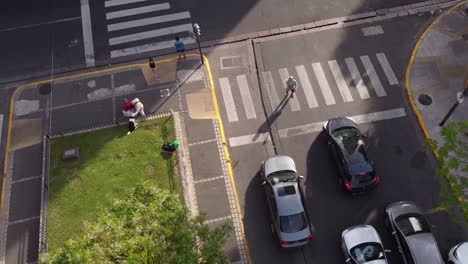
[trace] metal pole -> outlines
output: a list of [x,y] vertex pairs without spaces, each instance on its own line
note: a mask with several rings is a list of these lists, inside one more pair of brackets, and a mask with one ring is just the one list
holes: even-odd
[[[450,109],[448,113],[447,113],[443,119],[439,124],[440,127],[443,127],[444,125],[453,113],[460,103],[457,101]],[[468,89],[465,88],[463,92],[463,96],[466,96],[468,93]]]
[[202,64],[204,64],[204,60],[201,47],[200,40],[198,34],[196,34],[196,37],[199,50],[201,60]]

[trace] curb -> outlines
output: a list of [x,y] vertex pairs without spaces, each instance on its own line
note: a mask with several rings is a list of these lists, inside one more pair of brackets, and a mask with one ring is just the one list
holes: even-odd
[[[430,23],[418,39],[414,47],[407,65],[405,76],[405,86],[408,98],[413,112],[416,116],[421,129],[426,139],[432,139],[425,124],[421,114],[414,101],[410,86],[410,74],[417,51],[419,47],[429,31],[437,24],[440,19],[444,17],[452,11],[462,5],[468,3],[468,0],[464,0],[447,10],[434,20]],[[439,161],[439,152],[435,149],[431,148],[433,154],[441,167],[442,165]],[[446,175],[443,176],[448,182],[451,189],[453,190],[455,183]],[[464,200],[459,196],[454,196],[460,205]],[[467,218],[466,214],[464,218]]]

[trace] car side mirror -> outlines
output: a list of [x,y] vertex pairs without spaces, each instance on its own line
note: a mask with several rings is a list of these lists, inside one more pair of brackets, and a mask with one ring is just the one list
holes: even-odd
[[366,139],[367,139],[367,135],[363,135],[365,134],[361,135],[361,138]]
[[346,261],[346,263],[350,263],[351,259],[352,258],[347,258]]
[[393,230],[392,235],[395,235],[396,233],[396,231],[394,231]]
[[387,249],[385,249],[384,252],[387,253],[392,253],[392,251]]
[[266,181],[264,181],[260,184],[263,185],[267,184],[266,183]]
[[301,175],[297,177],[300,179],[301,180],[305,179],[304,178],[304,176]]
[[437,226],[433,225],[431,225],[431,228],[437,228]]

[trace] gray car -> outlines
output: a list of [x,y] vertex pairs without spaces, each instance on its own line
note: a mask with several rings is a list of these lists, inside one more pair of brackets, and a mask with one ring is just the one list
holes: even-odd
[[413,202],[403,201],[405,202],[399,202],[388,205],[385,212],[385,222],[387,227],[392,234],[401,255],[405,263],[428,264],[437,264],[444,263],[440,253],[435,239],[429,225],[420,208]]
[[348,228],[342,232],[342,240],[341,247],[347,263],[360,264],[387,264],[386,252],[390,251],[385,250],[381,241],[380,237],[374,227],[367,225],[359,225]]
[[262,181],[265,191],[269,210],[271,215],[272,223],[272,230],[275,234],[281,247],[295,247],[304,245],[312,238],[312,234],[307,213],[304,204],[304,198],[300,187],[298,183],[304,177],[297,175],[296,167],[294,162],[289,156],[276,156],[268,159],[262,163],[261,172]]

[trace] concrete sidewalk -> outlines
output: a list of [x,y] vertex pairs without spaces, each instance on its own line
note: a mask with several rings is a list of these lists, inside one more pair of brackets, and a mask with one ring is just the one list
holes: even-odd
[[[465,1],[446,11],[429,26],[418,41],[413,52],[407,71],[406,84],[411,103],[421,124],[423,130],[427,137],[442,143],[441,129],[439,125],[451,108],[457,101],[457,92],[463,92],[464,84],[464,78],[468,78],[468,1]],[[447,121],[457,121],[468,120],[468,98],[464,97],[466,102],[459,105]],[[453,172],[456,177],[468,177],[468,173]]]

